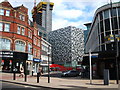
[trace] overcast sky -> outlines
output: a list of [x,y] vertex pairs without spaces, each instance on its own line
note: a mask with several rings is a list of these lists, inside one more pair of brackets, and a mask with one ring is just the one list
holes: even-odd
[[[101,7],[103,5],[108,4],[110,0],[49,0],[54,3],[53,12],[52,30],[54,30],[68,26],[74,26],[78,28],[86,29],[86,27],[84,25],[85,23],[92,22],[94,15],[95,12],[97,8]],[[22,5],[22,4],[29,9],[29,17],[32,21],[31,11],[34,5],[34,0],[8,0],[11,4],[14,7]],[[112,2],[116,2],[120,1],[120,0],[112,0]],[[42,0],[36,0],[37,4]],[[0,1],[4,1],[5,0],[0,0]]]

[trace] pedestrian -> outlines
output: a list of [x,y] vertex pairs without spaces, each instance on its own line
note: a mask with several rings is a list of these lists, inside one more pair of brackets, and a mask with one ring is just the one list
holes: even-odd
[[22,67],[21,66],[19,78],[20,77],[22,76],[23,78],[24,74],[24,71]]
[[40,77],[42,72],[41,71],[40,67],[38,70],[38,76]]

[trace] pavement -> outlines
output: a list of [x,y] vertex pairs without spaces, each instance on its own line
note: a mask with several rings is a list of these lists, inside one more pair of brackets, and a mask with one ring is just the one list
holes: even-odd
[[97,80],[99,79],[93,80],[92,79],[92,84],[90,84],[90,80],[86,79],[76,78],[78,79],[70,78],[64,78],[50,77],[50,83],[48,83],[48,77],[41,76],[39,79],[39,83],[37,83],[37,79],[36,75],[34,76],[27,75],[27,80],[25,83],[25,77],[19,77],[19,74],[16,74],[16,80],[13,80],[13,73],[1,73],[0,76],[1,74],[0,80],[5,82],[9,82],[19,84],[32,86],[39,87],[43,87],[48,88],[66,90],[64,89],[68,90],[76,87],[77,88],[110,88],[108,89],[112,88],[110,89],[114,88],[120,90],[120,83],[119,86],[117,83],[116,85],[116,80],[111,80],[109,81],[109,85],[104,85],[104,81],[102,80]]

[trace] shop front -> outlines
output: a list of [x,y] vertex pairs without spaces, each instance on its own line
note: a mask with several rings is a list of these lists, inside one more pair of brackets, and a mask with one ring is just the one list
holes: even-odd
[[13,52],[11,51],[0,51],[1,64],[1,68],[3,72],[11,72],[12,71],[13,57]]
[[33,58],[33,70],[34,74],[37,74],[39,67],[40,69],[40,64],[42,60],[35,58]]
[[8,51],[0,51],[1,64],[2,72],[14,72],[12,71],[16,70],[16,72],[20,72],[20,68],[22,67],[25,68],[26,66],[26,62],[28,55],[27,53],[18,52]]

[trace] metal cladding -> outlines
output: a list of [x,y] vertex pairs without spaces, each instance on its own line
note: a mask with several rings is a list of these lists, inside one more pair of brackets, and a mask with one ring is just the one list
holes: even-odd
[[48,34],[49,42],[51,43],[52,47],[52,58],[53,62],[70,62],[75,60],[78,61],[82,60],[82,58],[84,51],[84,37],[83,30],[80,29],[75,27],[69,26],[64,28],[63,28],[53,31]]

